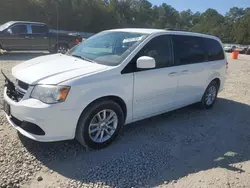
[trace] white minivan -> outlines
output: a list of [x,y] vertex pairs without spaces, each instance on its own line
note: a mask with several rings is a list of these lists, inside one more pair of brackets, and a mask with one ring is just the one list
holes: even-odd
[[205,109],[211,108],[215,103],[218,92],[223,89],[227,67],[227,63],[221,41],[217,37],[195,33],[172,30],[142,29],[115,29],[101,32],[91,37],[70,50],[67,54],[57,54],[42,56],[29,60],[14,67],[12,71],[15,81],[11,82],[4,74],[6,81],[4,92],[4,110],[9,123],[23,135],[34,140],[45,142],[65,140],[75,138],[84,146],[93,149],[100,149],[105,147],[115,140],[124,125],[132,122],[150,117],[195,103],[199,103]]

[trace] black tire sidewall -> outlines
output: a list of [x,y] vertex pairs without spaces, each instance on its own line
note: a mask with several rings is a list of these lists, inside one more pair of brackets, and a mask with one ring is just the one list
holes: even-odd
[[[212,81],[208,86],[205,91],[201,101],[201,107],[205,109],[209,109],[213,107],[217,99],[218,91],[219,88],[217,83],[214,81]],[[207,92],[211,86],[215,86],[216,88],[216,96],[212,104],[211,105],[207,105],[205,101],[205,97]]]
[[[106,147],[112,143],[118,136],[124,124],[124,115],[122,110],[120,106],[116,103],[112,101],[102,101],[97,104],[93,105],[87,109],[87,111],[81,115],[81,117],[77,127],[77,133],[76,131],[77,139],[82,145],[83,145],[88,148],[93,149],[101,149]],[[92,119],[96,114],[105,109],[109,109],[114,111],[117,115],[118,119],[118,123],[117,128],[115,132],[111,137],[110,139],[102,143],[97,143],[93,141],[92,140],[89,135],[88,131],[90,123]]]
[[[69,48],[68,45],[64,44],[60,44],[60,43],[55,47],[55,51],[58,53],[59,53],[58,50],[60,47],[65,47],[63,48],[67,49],[68,52]],[[67,53],[66,51],[65,53]]]

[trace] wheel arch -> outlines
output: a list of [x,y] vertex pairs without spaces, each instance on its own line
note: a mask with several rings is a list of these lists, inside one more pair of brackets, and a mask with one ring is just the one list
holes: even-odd
[[54,47],[56,49],[58,45],[62,44],[65,45],[67,45],[70,49],[69,43],[67,41],[61,40],[57,42],[56,43]]
[[217,72],[213,74],[208,78],[206,85],[207,86],[203,89],[207,90],[206,89],[208,86],[212,81],[216,81],[216,82],[218,85],[219,86],[218,89],[219,91],[221,84],[221,76],[219,72]]
[[205,85],[203,93],[200,99],[198,100],[201,100],[203,96],[203,95],[205,92],[207,88],[211,82],[216,81],[216,82],[218,85],[218,92],[220,90],[221,82],[221,78],[220,80],[219,75],[215,75],[217,76],[214,76],[209,79],[208,80],[206,85]]
[[108,96],[104,96],[96,99],[89,103],[82,111],[78,119],[77,124],[78,125],[80,119],[83,114],[86,113],[87,110],[92,106],[100,102],[101,101],[109,100],[113,101],[118,104],[121,108],[124,114],[124,121],[126,121],[127,115],[127,106],[125,102],[121,97],[114,95],[106,95]]
[[218,87],[218,91],[219,91],[221,83],[221,80],[218,78],[214,78],[210,83],[214,81],[217,83]]

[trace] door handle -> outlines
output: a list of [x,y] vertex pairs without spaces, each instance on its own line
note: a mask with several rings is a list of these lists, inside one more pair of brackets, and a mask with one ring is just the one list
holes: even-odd
[[172,72],[167,75],[171,77],[177,75],[177,72]]
[[189,71],[188,70],[185,70],[181,71],[181,74],[188,74]]
[[27,39],[31,38],[28,36],[23,37],[26,39]]
[[44,37],[44,39],[47,39],[49,37]]

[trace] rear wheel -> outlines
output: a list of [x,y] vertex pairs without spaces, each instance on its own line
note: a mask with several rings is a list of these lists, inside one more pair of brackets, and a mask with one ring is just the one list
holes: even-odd
[[103,101],[90,106],[81,116],[77,127],[76,134],[76,138],[80,144],[88,148],[93,149],[101,149],[106,147],[114,141],[117,137],[124,123],[124,115],[122,110],[120,106],[116,103],[112,101]]
[[212,108],[217,98],[218,91],[219,87],[216,81],[212,81],[208,86],[202,98],[202,99],[199,104],[200,104],[201,108],[205,109],[209,109]]

